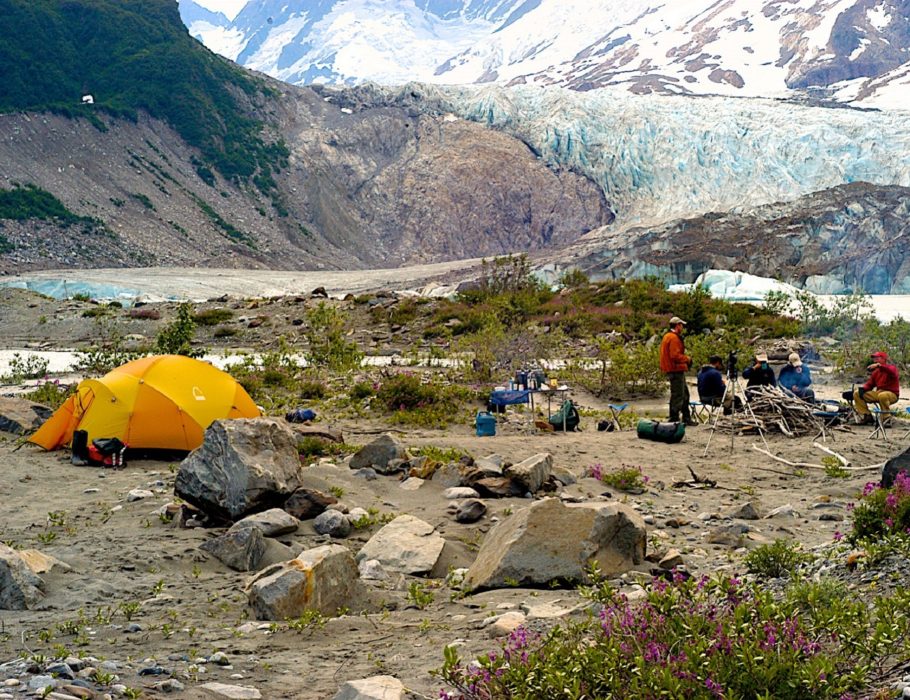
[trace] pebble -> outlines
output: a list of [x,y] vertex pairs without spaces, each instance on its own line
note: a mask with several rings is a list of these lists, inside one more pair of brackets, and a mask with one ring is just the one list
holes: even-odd
[[83,494],[95,494],[100,493],[101,490],[98,488],[88,488],[83,490]]
[[11,678],[4,681],[4,686],[9,687],[16,687],[20,685],[21,685],[21,683],[18,679],[12,678]]
[[657,522],[656,521],[655,517],[652,515],[647,515],[643,516],[643,522],[648,525],[653,525]]
[[175,679],[171,678],[155,684],[154,688],[165,693],[169,693],[182,692],[185,688],[184,684]]
[[0,693],[0,700],[14,700],[14,696],[10,694],[6,693]]
[[411,477],[406,479],[399,484],[400,488],[407,491],[415,491],[421,488],[426,480],[415,477]]
[[56,663],[50,665],[45,669],[47,674],[57,677],[63,678],[67,680],[71,680],[75,678],[73,670],[71,667],[64,663]]
[[208,657],[207,661],[210,663],[215,664],[219,666],[227,666],[231,663],[227,655],[223,652],[220,651],[215,653]]
[[798,517],[799,515],[792,504],[786,504],[770,511],[765,517],[767,519],[771,519],[777,517]]
[[48,675],[35,675],[28,682],[28,688],[31,690],[35,690],[39,691],[43,690],[49,686],[56,687],[57,683],[53,677]]
[[444,498],[448,500],[454,500],[476,498],[480,498],[479,494],[475,489],[466,487],[452,487],[444,490]]
[[145,489],[141,489],[137,488],[130,491],[127,495],[127,502],[133,502],[153,497],[154,494],[150,491]]
[[135,623],[131,623],[124,629],[124,633],[128,634],[132,634],[137,633],[142,631],[142,627]]
[[362,468],[354,472],[353,476],[364,479],[368,481],[376,480],[378,476],[377,472],[371,468]]
[[482,623],[482,627],[487,628],[489,636],[493,638],[502,637],[509,635],[516,629],[525,623],[526,617],[523,613],[515,611],[511,611],[495,617],[488,618]]

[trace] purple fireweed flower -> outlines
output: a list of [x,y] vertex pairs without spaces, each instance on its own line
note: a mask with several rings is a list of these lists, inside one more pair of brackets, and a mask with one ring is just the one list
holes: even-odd
[[834,535],[833,536],[834,540],[838,542],[842,540],[844,536],[840,531],[835,531]]
[[884,523],[889,529],[894,527],[894,520],[891,518],[885,518]]

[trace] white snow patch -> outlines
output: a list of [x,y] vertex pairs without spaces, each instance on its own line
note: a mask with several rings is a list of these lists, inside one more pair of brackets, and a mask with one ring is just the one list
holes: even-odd
[[864,53],[866,48],[871,45],[871,41],[866,38],[862,38],[858,47],[850,54],[849,59],[850,61],[854,61],[858,58]]
[[867,18],[871,26],[878,30],[882,30],[890,24],[892,20],[892,16],[888,12],[884,5],[880,4],[872,8],[867,11]]

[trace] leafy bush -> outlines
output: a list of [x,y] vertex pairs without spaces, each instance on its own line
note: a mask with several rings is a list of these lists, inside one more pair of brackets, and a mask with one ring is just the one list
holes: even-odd
[[750,552],[745,557],[744,562],[749,572],[771,578],[778,578],[792,575],[800,565],[811,561],[811,556],[799,550],[799,545],[794,541],[783,539],[777,539],[773,543],[761,545]]
[[462,402],[472,399],[471,393],[463,388],[424,381],[419,376],[408,374],[397,374],[383,381],[376,394],[381,405],[393,413],[392,420],[397,423],[427,427],[445,427],[457,419]]
[[59,408],[76,390],[76,385],[61,384],[58,380],[47,380],[40,383],[31,391],[22,395],[26,399],[49,407],[53,409]]
[[1,378],[4,383],[16,384],[29,379],[35,379],[43,377],[47,374],[49,360],[36,355],[31,355],[23,356],[18,352],[13,354],[8,363],[8,373]]
[[586,476],[594,478],[615,489],[621,491],[630,492],[643,490],[649,482],[649,477],[644,475],[641,467],[623,465],[619,468],[609,472],[605,471],[601,464],[594,464],[586,470]]
[[891,535],[910,535],[910,475],[906,472],[900,472],[891,488],[882,488],[880,484],[870,482],[865,486],[860,502],[853,509],[853,524],[850,538],[854,543],[866,540],[875,541]]
[[193,319],[192,305],[188,303],[183,303],[178,306],[176,319],[160,331],[156,337],[155,348],[156,352],[160,354],[185,355],[191,357],[199,357],[204,354],[202,350],[192,348],[191,343],[194,336],[196,324]]
[[216,338],[223,338],[232,337],[238,335],[240,331],[236,327],[222,326],[214,330],[213,337]]
[[601,396],[609,396],[624,399],[634,396],[660,396],[666,391],[666,379],[660,371],[659,360],[659,344],[625,343],[611,339],[597,338],[593,360],[586,358],[574,363],[570,370],[573,380]]
[[306,314],[307,327],[305,333],[308,346],[306,357],[308,363],[315,367],[325,368],[335,371],[346,371],[360,367],[364,355],[357,344],[346,338],[346,315],[340,310],[321,301],[318,306],[308,310]]
[[299,384],[298,390],[298,394],[301,399],[307,400],[324,399],[328,392],[324,383],[317,381],[304,381]]
[[370,382],[366,381],[362,381],[354,384],[349,391],[349,397],[353,400],[363,400],[374,396],[376,392],[374,385]]
[[341,443],[337,443],[314,436],[306,436],[297,444],[297,451],[301,458],[307,458],[343,455],[351,451],[350,447]]
[[234,315],[231,310],[222,308],[214,308],[201,311],[194,314],[193,319],[196,325],[205,326],[216,326],[232,319]]
[[96,376],[106,374],[115,368],[146,355],[145,351],[128,348],[121,333],[100,320],[95,322],[98,323],[97,332],[99,343],[77,353],[73,368],[77,372],[92,376]]
[[644,602],[631,604],[616,594],[598,614],[580,623],[557,627],[542,635],[520,627],[499,648],[465,665],[454,646],[447,647],[440,675],[454,690],[440,693],[449,700],[605,698],[773,698],[777,700],[824,700],[850,697],[878,678],[881,667],[899,668],[910,659],[910,590],[902,589],[869,605],[848,595],[833,596],[829,586],[803,583],[796,594],[777,597],[768,587],[744,584],[735,577],[653,583]]

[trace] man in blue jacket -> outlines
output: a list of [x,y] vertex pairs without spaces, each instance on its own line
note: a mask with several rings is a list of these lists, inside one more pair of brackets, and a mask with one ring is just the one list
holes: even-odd
[[814,391],[810,388],[812,381],[809,367],[803,364],[799,355],[794,352],[789,355],[788,364],[781,369],[778,378],[778,383],[781,388],[797,397],[813,403],[815,399]]

